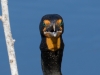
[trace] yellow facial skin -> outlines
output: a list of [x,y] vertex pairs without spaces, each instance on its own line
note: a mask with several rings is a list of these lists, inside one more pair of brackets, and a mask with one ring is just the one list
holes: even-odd
[[55,51],[60,48],[60,41],[61,43],[60,37],[58,38],[46,38],[46,43],[49,50],[54,51]]
[[[61,39],[60,38],[61,32],[58,32],[57,36],[55,37],[51,36],[50,33],[43,34],[46,36],[46,42],[47,46],[50,51],[55,51],[59,49],[60,47]],[[51,25],[50,24],[50,21],[49,20],[45,20],[43,21],[45,25],[46,25],[43,30],[44,33],[46,30],[46,26],[47,26]],[[63,20],[59,19],[56,21],[56,25],[59,25],[61,31],[62,31],[62,27],[60,25],[62,21]]]
[[45,20],[43,21],[46,26],[50,25],[50,21],[49,20]]
[[62,21],[61,19],[58,19],[56,22],[57,25],[60,25]]

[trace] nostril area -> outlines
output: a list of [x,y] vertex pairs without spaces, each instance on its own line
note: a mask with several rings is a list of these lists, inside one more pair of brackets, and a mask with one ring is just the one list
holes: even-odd
[[52,25],[51,27],[49,27],[45,30],[48,32],[55,32],[60,31],[60,28],[56,26],[55,29],[55,31]]
[[53,27],[49,27],[49,29],[48,27],[46,31],[50,32],[54,32],[54,31]]
[[52,29],[50,31],[51,32],[57,32]]
[[55,31],[53,30],[53,29],[49,31],[51,32]]

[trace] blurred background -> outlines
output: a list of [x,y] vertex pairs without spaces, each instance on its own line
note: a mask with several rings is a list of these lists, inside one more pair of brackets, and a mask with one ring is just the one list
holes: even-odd
[[[62,71],[63,75],[100,75],[100,0],[8,0],[9,12],[10,21],[12,34],[13,38],[16,40],[15,44],[15,48],[17,63],[18,67],[19,75],[42,75],[41,64],[40,51],[39,47],[41,39],[39,31],[39,24],[41,19],[43,15],[48,14],[55,14],[55,13],[60,15],[63,17],[65,26],[64,31],[63,37],[65,45],[64,53],[63,57],[62,66]],[[6,45],[5,41],[4,32],[2,24],[2,22],[0,22],[0,75],[11,75],[10,70],[8,57]],[[1,5],[0,7],[0,16],[1,14]]]

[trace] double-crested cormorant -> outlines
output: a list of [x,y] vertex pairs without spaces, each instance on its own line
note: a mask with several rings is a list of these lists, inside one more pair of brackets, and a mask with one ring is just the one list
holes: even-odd
[[63,20],[61,16],[57,14],[46,14],[48,15],[44,15],[41,20],[39,27],[41,36],[41,42],[40,46],[41,54],[41,63],[42,67],[43,75],[62,75],[61,70],[61,65],[63,53],[64,45],[62,37],[62,35],[64,31],[64,24]]

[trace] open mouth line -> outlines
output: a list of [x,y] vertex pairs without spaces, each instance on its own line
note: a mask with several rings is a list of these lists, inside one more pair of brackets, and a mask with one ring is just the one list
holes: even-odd
[[49,33],[51,36],[56,37],[58,33],[62,33],[62,31],[51,32],[49,31],[50,32],[45,31],[44,34],[45,34]]

